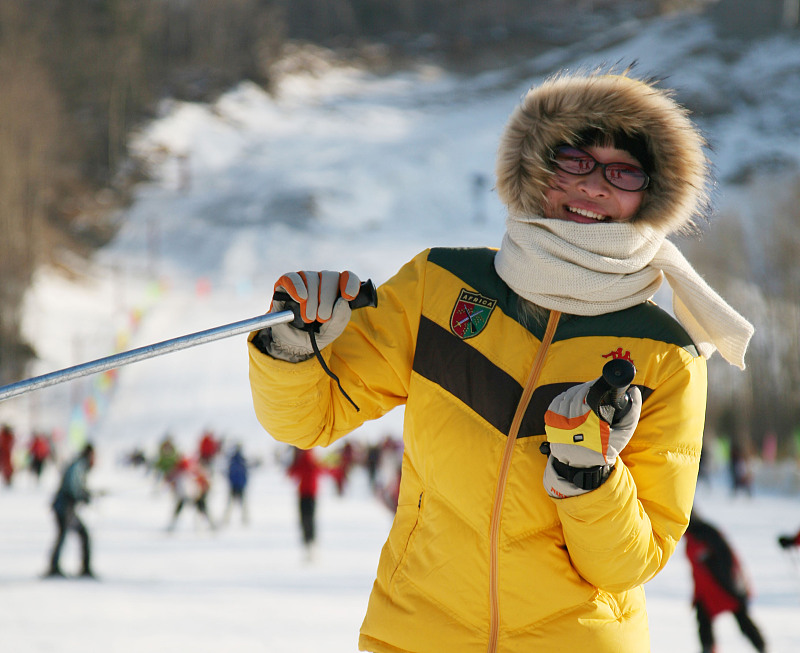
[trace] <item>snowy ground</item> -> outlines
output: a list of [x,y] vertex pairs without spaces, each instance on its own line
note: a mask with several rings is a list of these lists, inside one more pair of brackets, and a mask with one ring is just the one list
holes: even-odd
[[[245,83],[210,106],[174,104],[137,139],[137,147],[152,160],[155,180],[140,189],[115,241],[88,263],[76,264],[76,280],[43,269],[27,299],[25,326],[41,357],[31,374],[40,374],[134,347],[252,317],[266,311],[275,278],[293,269],[351,269],[379,284],[422,248],[437,245],[500,245],[504,215],[490,187],[497,137],[521,93],[553,66],[571,62],[568,52],[555,52],[525,68],[466,79],[431,69],[377,79],[354,70],[323,70],[318,76],[289,79],[276,99]],[[37,487],[23,471],[10,489],[0,487],[0,650],[13,652],[106,653],[193,651],[352,652],[391,515],[369,494],[363,474],[355,476],[348,495],[340,499],[327,484],[319,505],[319,547],[313,564],[306,564],[300,551],[294,489],[275,462],[276,446],[255,421],[250,401],[244,336],[124,367],[115,378],[85,378],[0,403],[0,419],[14,425],[23,444],[34,428],[55,432],[63,460],[88,437],[97,445],[98,463],[91,485],[109,491],[84,512],[94,537],[97,581],[41,581],[55,527],[48,506],[58,478],[52,467]],[[714,49],[708,26],[697,20],[677,20],[631,30],[635,37],[598,56],[593,63],[638,60],[641,73],[665,77],[690,98],[714,91],[731,98],[745,86],[751,91],[735,115],[709,112],[706,122],[722,178],[766,154],[796,155],[800,142],[792,125],[800,84],[796,84],[800,48],[783,37],[755,45],[734,62]],[[764,469],[754,498],[730,498],[721,483],[700,489],[697,506],[729,536],[751,574],[757,591],[752,610],[774,653],[800,651],[800,571],[776,546],[776,534],[800,528],[797,483],[774,484]],[[171,498],[138,470],[120,465],[121,455],[139,445],[152,455],[161,436],[170,431],[183,449],[192,450],[205,427],[244,445],[247,453],[266,461],[255,473],[250,493],[252,524],[243,528],[236,512],[231,525],[211,535],[186,513],[176,533],[166,534]],[[681,548],[662,574],[647,586],[653,653],[697,651],[689,571]],[[400,410],[350,436],[365,443],[400,430]],[[750,651],[730,617],[717,622],[721,652]],[[226,501],[223,478],[217,476],[210,509],[219,517]],[[64,567],[75,569],[77,548],[69,542]]]
[[[183,512],[173,534],[165,531],[173,507],[170,495],[137,469],[122,468],[102,458],[91,481],[111,493],[84,510],[94,538],[95,565],[100,581],[38,579],[45,568],[55,528],[48,508],[53,476],[36,488],[31,478],[20,477],[14,490],[2,493],[0,589],[4,597],[0,620],[3,650],[76,652],[193,651],[200,653],[226,651],[356,651],[355,642],[381,545],[391,520],[388,510],[368,496],[364,473],[354,479],[351,496],[340,498],[325,484],[319,507],[320,543],[314,562],[309,564],[300,548],[294,487],[275,466],[263,467],[255,472],[250,493],[250,525],[243,526],[239,512],[234,508],[229,525],[212,532],[188,509]],[[219,476],[210,503],[211,514],[220,521],[227,500],[224,479]],[[68,541],[63,560],[65,571],[77,572],[79,561],[78,538]]]
[[[229,524],[213,533],[189,511],[183,513],[174,534],[165,532],[172,508],[170,495],[140,470],[123,466],[102,454],[91,478],[93,486],[110,492],[83,511],[94,537],[95,565],[100,580],[41,580],[55,531],[48,505],[56,474],[52,468],[39,487],[28,474],[19,474],[13,489],[0,491],[0,578],[2,650],[12,652],[104,653],[239,652],[353,653],[380,551],[392,518],[387,509],[369,494],[365,471],[357,469],[345,497],[338,497],[331,482],[323,483],[318,509],[319,542],[314,560],[307,562],[299,544],[295,490],[275,461],[256,469],[249,497],[251,512],[250,525],[244,526],[236,509]],[[792,653],[800,649],[797,615],[800,608],[800,561],[791,559],[776,546],[775,535],[800,526],[797,499],[758,493],[752,498],[731,498],[721,478],[714,487],[701,486],[697,506],[726,533],[743,560],[756,589],[752,613],[774,653]],[[647,588],[653,653],[670,653],[698,650],[693,613],[690,608],[691,582],[682,546],[664,570]],[[722,653],[752,651],[728,614],[714,622]],[[210,512],[220,519],[226,504],[225,480],[218,475],[212,495]],[[64,552],[64,569],[76,572],[79,558],[77,539],[69,539]]]

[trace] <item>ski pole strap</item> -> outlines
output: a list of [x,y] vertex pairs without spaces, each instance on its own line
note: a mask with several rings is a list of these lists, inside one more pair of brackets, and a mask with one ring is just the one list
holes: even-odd
[[583,468],[573,467],[560,461],[556,457],[551,457],[554,469],[559,475],[583,490],[592,490],[596,489],[602,485],[613,470],[615,466],[600,465],[587,468]]
[[345,391],[342,386],[338,376],[329,369],[322,356],[316,340],[314,329],[306,329],[309,335],[313,351],[316,358],[327,375],[335,381],[341,393],[353,406],[357,412],[360,412],[360,408]]
[[[316,341],[315,332],[313,329],[305,329],[309,335],[312,348],[315,357],[327,375],[334,380],[343,396],[360,412],[360,408],[344,390],[337,375],[330,370],[326,364]],[[270,357],[269,344],[271,341],[271,329],[262,329],[255,337],[251,343],[262,353]]]

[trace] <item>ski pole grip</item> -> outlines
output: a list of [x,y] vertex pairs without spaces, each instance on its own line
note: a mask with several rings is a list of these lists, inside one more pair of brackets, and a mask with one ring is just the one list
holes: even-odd
[[359,291],[355,298],[349,301],[350,309],[357,309],[367,307],[377,307],[377,291],[375,285],[370,278],[365,281],[360,283]]
[[599,417],[610,424],[616,423],[626,415],[631,405],[631,401],[628,390],[636,374],[635,366],[630,361],[623,359],[614,359],[604,365],[601,376],[591,387],[586,398],[586,402]]
[[[295,328],[306,331],[318,331],[320,326],[320,322],[305,323],[302,317],[299,303],[296,301],[286,292],[279,291],[274,293],[273,299],[284,302],[284,306],[285,310],[291,310],[294,314],[294,319],[289,323]],[[371,279],[361,282],[357,296],[348,302],[351,309],[357,309],[367,307],[377,307],[377,291],[375,286]]]

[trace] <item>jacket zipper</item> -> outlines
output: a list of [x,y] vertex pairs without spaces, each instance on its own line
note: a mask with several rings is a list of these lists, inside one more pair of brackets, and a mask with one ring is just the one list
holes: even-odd
[[504,495],[514,447],[522,420],[544,366],[544,361],[549,347],[552,342],[561,313],[557,311],[551,311],[543,338],[524,388],[511,425],[504,451],[492,512],[490,539],[490,629],[487,653],[496,653],[498,644],[499,624],[499,600],[498,557],[500,530],[500,520]]

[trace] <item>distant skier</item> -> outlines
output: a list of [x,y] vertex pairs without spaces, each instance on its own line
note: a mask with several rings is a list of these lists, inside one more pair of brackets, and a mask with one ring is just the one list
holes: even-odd
[[65,577],[60,565],[61,552],[68,531],[74,530],[82,541],[82,565],[80,576],[91,578],[95,577],[91,565],[91,549],[89,533],[85,525],[78,516],[76,508],[80,504],[91,501],[91,494],[87,488],[86,476],[95,464],[94,447],[88,443],[68,466],[63,474],[61,483],[53,501],[52,506],[57,522],[58,532],[52,553],[48,577]]
[[316,539],[316,502],[318,490],[318,480],[324,469],[316,459],[312,450],[295,449],[293,461],[288,469],[288,474],[296,480],[298,489],[298,504],[303,544],[306,552],[307,560],[312,560],[313,552]]
[[778,543],[783,549],[788,550],[795,549],[800,547],[800,529],[796,533],[792,534],[785,534],[778,537]]
[[380,443],[375,443],[368,446],[366,454],[365,466],[367,470],[370,487],[374,492],[377,488],[377,476],[381,458],[382,446]]
[[400,486],[402,475],[403,442],[388,435],[384,440],[381,449],[381,453],[376,485],[376,496],[390,511],[395,512],[398,505]]
[[43,433],[35,433],[29,445],[28,453],[29,459],[29,466],[31,471],[36,477],[37,483],[40,481],[45,462],[51,455],[51,447],[49,439]]
[[335,482],[337,494],[343,497],[349,480],[351,470],[355,462],[356,455],[352,443],[347,442],[328,459],[329,471]]
[[175,496],[175,509],[167,530],[171,532],[175,530],[179,516],[186,503],[190,503],[195,507],[197,514],[203,516],[211,529],[215,530],[216,526],[208,511],[207,500],[211,485],[209,472],[202,464],[187,457],[182,457],[174,467],[170,480]]
[[752,488],[753,476],[749,456],[743,447],[735,444],[731,447],[729,463],[729,469],[731,481],[731,489],[733,496],[741,491],[748,496],[752,496]]
[[12,428],[8,425],[3,425],[0,429],[0,476],[2,476],[3,481],[6,486],[11,486],[14,470],[12,454],[15,441],[15,434]]
[[228,524],[232,512],[233,504],[238,503],[241,510],[242,522],[246,525],[249,521],[249,516],[245,493],[248,484],[249,476],[249,469],[251,465],[244,456],[241,445],[236,446],[228,461],[228,469],[229,495],[224,518],[224,523]]
[[693,513],[685,536],[686,553],[691,565],[694,584],[693,602],[696,610],[699,634],[703,653],[713,653],[715,649],[712,621],[718,615],[725,612],[732,612],[742,632],[752,643],[756,650],[763,653],[766,649],[764,639],[748,613],[748,604],[751,592],[748,581],[739,561],[729,544],[719,530]]
[[222,441],[214,436],[213,432],[209,430],[205,430],[202,435],[199,445],[199,453],[200,463],[208,467],[210,467],[222,448]]
[[175,444],[171,435],[167,433],[162,440],[159,446],[158,453],[154,464],[157,480],[166,482],[172,485],[172,480],[171,476],[181,458],[181,456]]

